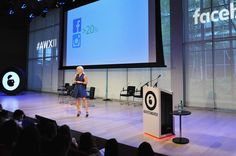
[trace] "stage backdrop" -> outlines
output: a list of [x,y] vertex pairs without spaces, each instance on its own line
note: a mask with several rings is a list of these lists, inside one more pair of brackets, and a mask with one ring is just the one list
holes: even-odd
[[[174,106],[182,98],[183,88],[184,85],[187,106],[225,109],[236,110],[235,99],[236,57],[236,46],[235,37],[236,35],[235,18],[229,22],[220,20],[212,25],[210,21],[204,24],[199,23],[195,25],[193,16],[196,10],[196,17],[200,16],[201,12],[208,12],[209,8],[221,11],[224,8],[229,8],[231,1],[227,1],[213,5],[208,1],[201,0],[197,2],[193,0],[184,0],[183,4],[176,5],[177,0],[161,0],[161,4],[164,52],[165,60],[167,68],[163,69],[151,68],[141,68],[129,69],[125,68],[119,69],[108,69],[108,84],[109,98],[119,98],[119,93],[123,86],[132,85],[137,85],[142,84],[155,77],[159,74],[163,74],[160,80],[159,86],[165,89],[174,91]],[[59,10],[54,10],[45,17],[38,17],[33,20],[30,25],[29,54],[28,79],[28,88],[32,90],[43,91],[56,92],[57,87],[65,82],[72,82],[73,75],[75,74],[75,70],[69,70],[63,71],[64,75],[58,75],[58,61],[59,41],[56,45],[54,39],[59,39]],[[89,77],[89,86],[96,86],[96,91],[95,96],[105,98],[106,82],[106,69],[91,69],[85,71]],[[50,47],[44,48],[43,44],[50,41]],[[172,22],[170,25],[170,9],[171,13]],[[169,2],[171,2],[171,10],[169,7]],[[181,67],[184,61],[184,68]],[[65,80],[60,81],[61,77]],[[197,12],[200,8],[201,11]]]
[[[49,12],[45,18],[39,17],[33,19],[30,25],[29,46],[28,73],[28,89],[30,90],[52,92],[56,92],[57,88],[65,83],[71,83],[76,70],[65,70],[62,75],[58,69],[58,53],[60,49],[59,40],[59,27],[60,23],[59,16],[60,13],[59,10],[54,10],[51,12]],[[106,83],[108,82],[108,98],[112,98],[119,99],[119,95],[122,88],[128,85],[136,85],[140,90],[140,86],[149,81],[156,78],[160,74],[162,75],[159,80],[159,87],[169,90],[171,90],[171,72],[170,55],[171,57],[170,48],[170,25],[169,2],[164,0],[162,0],[161,4],[162,18],[163,38],[165,61],[167,68],[136,68],[130,69],[126,68],[112,69],[108,69],[108,80],[106,78],[107,69],[89,69],[85,70],[85,71],[89,78],[89,82],[88,87],[92,86],[96,87],[95,96],[98,97],[105,98],[106,88]],[[48,41],[48,48],[46,45]],[[55,44],[55,40],[58,42]],[[155,80],[153,84],[156,82]],[[61,81],[59,80],[64,79]]]
[[45,18],[41,17],[38,17],[32,20],[30,24],[29,40],[28,69],[28,90],[40,91],[51,92],[56,92],[58,87],[58,62],[59,40],[59,32],[60,14],[59,9],[55,9],[57,10],[50,11]]

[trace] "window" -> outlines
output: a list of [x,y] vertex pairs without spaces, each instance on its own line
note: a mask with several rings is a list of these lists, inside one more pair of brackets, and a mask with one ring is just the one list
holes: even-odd
[[185,85],[187,104],[191,106],[196,106],[225,109],[236,109],[236,104],[234,103],[236,95],[235,91],[236,87],[235,83],[236,78],[235,73],[235,43],[234,39],[236,36],[236,19],[214,22],[211,22],[203,24],[194,24],[193,14],[197,8],[200,8],[201,12],[211,12],[215,10],[229,9],[231,1],[236,7],[236,1],[230,0],[185,0],[184,3],[189,8],[183,8],[185,17],[184,18],[184,25],[186,25],[184,31],[185,37],[184,41],[185,71],[185,78],[186,80]]

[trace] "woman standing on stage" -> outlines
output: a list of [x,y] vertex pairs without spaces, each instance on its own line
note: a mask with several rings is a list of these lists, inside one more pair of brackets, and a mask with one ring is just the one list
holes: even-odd
[[81,113],[80,106],[80,101],[81,97],[86,110],[86,116],[84,117],[88,117],[89,116],[88,111],[88,103],[86,97],[87,97],[87,93],[86,88],[88,81],[88,79],[84,72],[84,70],[82,66],[78,66],[76,69],[77,73],[75,76],[74,80],[75,86],[75,88],[74,88],[72,96],[76,98],[77,115],[77,117],[79,117]]

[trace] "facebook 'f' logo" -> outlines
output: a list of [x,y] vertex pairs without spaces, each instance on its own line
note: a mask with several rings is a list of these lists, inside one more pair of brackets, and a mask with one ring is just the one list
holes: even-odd
[[82,28],[81,24],[82,22],[81,18],[77,18],[79,19],[74,19],[73,22],[73,28],[72,43],[72,47],[75,48],[79,48],[81,45],[81,26]]
[[77,33],[81,32],[81,18],[77,18],[79,19],[74,19],[73,22],[73,33]]

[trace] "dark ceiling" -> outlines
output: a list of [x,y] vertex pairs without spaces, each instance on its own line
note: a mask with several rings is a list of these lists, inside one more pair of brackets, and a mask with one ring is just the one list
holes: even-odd
[[[29,17],[32,13],[35,16],[41,16],[46,17],[45,8],[49,11],[52,9],[57,8],[63,7],[67,9],[71,9],[72,8],[77,7],[90,3],[97,1],[98,0],[0,0],[0,16],[13,16],[22,18],[29,19]],[[25,8],[21,8],[24,4]],[[13,14],[10,14],[10,12],[12,13],[13,11]]]
[[[47,14],[44,12],[45,8],[49,11],[51,9],[62,7],[69,7],[79,5],[83,3],[87,3],[92,0],[0,0],[0,16],[4,16],[4,15],[11,16],[15,16],[25,18],[29,18],[30,14],[32,14],[35,16],[44,16]],[[10,11],[13,14],[11,15],[10,15]],[[22,8],[23,4],[25,8]]]
[[[22,16],[24,17],[28,15],[28,16],[32,13],[36,15],[37,16],[43,14],[43,10],[46,8],[51,9],[55,8],[58,1],[59,0],[0,0],[0,15],[9,15],[10,10],[13,10],[15,16]],[[22,9],[21,7],[25,4],[26,8]]]

